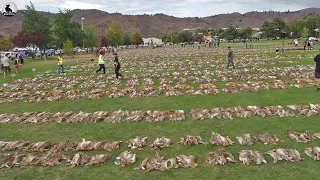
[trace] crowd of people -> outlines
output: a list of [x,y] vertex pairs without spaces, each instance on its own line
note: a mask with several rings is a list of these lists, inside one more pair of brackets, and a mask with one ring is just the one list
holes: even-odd
[[[309,50],[316,49],[316,47],[318,43],[318,42],[314,40],[310,40],[308,39],[304,41],[303,42],[303,46],[304,50],[308,50],[307,49]],[[295,39],[294,41],[295,47],[298,47],[300,39]]]
[[[101,48],[97,51],[98,55],[99,53],[98,60],[99,69],[96,70],[96,74],[102,70],[105,75],[106,73],[106,67],[105,65],[107,61],[106,58],[106,51],[108,54],[112,52],[114,59],[113,61],[115,76],[117,80],[120,76],[123,80],[123,76],[120,72],[121,65],[119,61],[119,57],[118,54],[114,48],[105,50],[106,49]],[[1,65],[1,69],[4,75],[4,78],[6,78],[6,73],[11,74],[10,60],[9,53],[6,53],[4,57],[0,60]],[[18,54],[14,60],[14,65],[16,70],[16,74],[22,72],[22,67],[24,63],[24,57],[22,54]],[[317,91],[320,91],[320,54],[318,54],[314,59],[314,60],[316,64],[315,73],[315,77],[317,80],[318,84]],[[230,46],[228,47],[226,68],[227,70],[231,64],[234,70],[235,69],[234,56],[234,54]],[[58,74],[63,73],[65,73],[64,68],[62,53],[60,53],[57,58],[58,72]],[[310,42],[304,41],[303,46],[304,44],[304,50],[307,46],[310,50],[312,45]],[[296,47],[298,46],[298,42],[296,39],[294,43]],[[277,48],[276,51],[279,51],[279,48]],[[94,61],[93,58],[92,61]]]

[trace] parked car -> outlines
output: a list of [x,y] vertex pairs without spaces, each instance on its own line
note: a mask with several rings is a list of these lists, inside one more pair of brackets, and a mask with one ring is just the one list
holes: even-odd
[[9,58],[10,60],[14,60],[17,56],[18,54],[14,52],[1,52],[1,54],[4,58],[5,54],[9,53],[8,59]]
[[318,38],[314,37],[309,37],[309,41],[318,41]]

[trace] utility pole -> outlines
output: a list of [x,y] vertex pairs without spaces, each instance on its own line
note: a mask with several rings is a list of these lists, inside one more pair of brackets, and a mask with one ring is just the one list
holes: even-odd
[[[82,32],[83,30],[83,25],[84,17],[82,17],[81,20],[82,28]],[[84,40],[83,42],[83,51],[84,49]]]

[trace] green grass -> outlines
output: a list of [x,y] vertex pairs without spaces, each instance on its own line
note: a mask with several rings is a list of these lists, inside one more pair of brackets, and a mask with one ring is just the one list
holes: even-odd
[[[124,122],[116,124],[106,123],[82,123],[68,124],[64,123],[34,124],[26,124],[6,123],[0,125],[0,140],[9,141],[19,140],[30,141],[42,141],[59,142],[68,140],[80,141],[82,137],[92,141],[115,140],[125,141],[139,135],[146,135],[150,144],[156,137],[163,136],[171,138],[175,145],[171,148],[162,150],[158,153],[166,158],[182,154],[197,155],[199,167],[194,169],[173,169],[163,172],[146,172],[134,170],[145,157],[155,155],[155,151],[147,147],[142,150],[131,151],[137,154],[137,163],[129,167],[122,168],[117,166],[113,163],[118,153],[127,149],[124,143],[121,147],[121,151],[105,152],[88,152],[88,154],[108,153],[113,157],[105,166],[97,167],[77,167],[73,168],[62,165],[54,167],[38,167],[32,166],[24,168],[0,169],[0,179],[134,179],[234,179],[319,179],[318,167],[319,163],[312,160],[303,153],[304,148],[315,146],[320,146],[320,140],[307,144],[299,144],[288,139],[285,134],[285,130],[319,132],[320,120],[318,116],[308,118],[300,116],[291,118],[269,117],[263,118],[255,116],[247,119],[234,118],[233,120],[208,120],[198,121],[192,120],[189,114],[190,110],[199,108],[210,109],[217,107],[227,107],[255,105],[263,106],[319,103],[319,93],[313,88],[291,89],[250,92],[244,92],[237,94],[229,94],[223,93],[216,95],[192,96],[136,98],[123,97],[118,99],[103,98],[96,100],[83,99],[74,101],[68,101],[64,100],[56,102],[36,103],[17,102],[4,104],[0,104],[0,113],[40,112],[44,111],[51,112],[66,111],[83,112],[126,110],[160,110],[181,109],[186,111],[187,119],[183,122],[172,122],[166,121],[158,123],[150,123],[144,122],[130,123]],[[179,47],[170,48],[126,50],[119,54],[129,54],[122,64],[137,63],[144,58],[148,58],[160,63],[163,61],[182,62],[187,59],[191,61],[217,59],[216,65],[221,64],[223,58],[222,49],[231,45],[240,56],[257,57],[266,57],[275,59],[275,64],[264,63],[260,67],[265,68],[304,65],[314,65],[312,57],[317,51],[304,52],[300,51],[286,52],[279,60],[275,58],[274,47],[282,41],[261,41],[254,43],[255,50],[244,50],[244,43],[232,44],[222,44],[221,50],[204,48],[199,51],[190,47],[183,49]],[[178,144],[179,138],[188,135],[200,135],[207,143],[210,138],[211,132],[217,132],[223,135],[227,135],[235,142],[234,146],[222,148],[238,158],[237,154],[240,150],[247,149],[257,150],[264,153],[276,147],[293,148],[299,151],[304,159],[301,163],[278,162],[277,164],[272,163],[272,159],[269,155],[265,155],[268,164],[259,166],[255,165],[244,166],[240,163],[213,167],[207,165],[205,161],[206,153],[221,148],[211,145],[203,145],[188,147]],[[250,147],[241,147],[235,137],[245,133],[263,134],[261,133],[275,133],[281,141],[275,146],[258,144]],[[27,60],[22,73],[15,78],[30,78],[35,77],[31,69],[36,68],[39,74],[50,70],[54,71],[57,69],[55,59],[37,60]],[[87,60],[90,56],[82,55],[73,60],[65,59],[65,66],[76,65],[76,59]],[[176,54],[171,54],[169,58],[157,55],[158,51],[167,52],[177,51]],[[143,57],[134,58],[134,56],[144,51],[149,52]],[[13,81],[9,78],[5,80],[1,79],[0,83],[9,83]],[[154,77],[155,86],[159,86],[159,80]],[[128,72],[128,74],[142,74],[145,72]],[[295,59],[299,54],[303,59]],[[219,87],[226,83],[220,81]],[[82,77],[90,74],[81,73]],[[288,61],[296,62],[291,65]],[[156,57],[150,57],[154,53]],[[178,72],[180,68],[174,68]],[[214,68],[208,68],[214,71]]]
[[[227,135],[229,135],[232,140],[236,141],[235,137],[244,133],[263,133],[267,132],[274,133],[279,137],[281,141],[277,147],[290,148],[295,148],[301,152],[307,147],[316,146],[320,146],[320,141],[304,145],[299,144],[290,140],[285,137],[285,130],[303,131],[308,130],[312,132],[318,131],[319,120],[318,117],[308,118],[264,118],[255,117],[248,119],[220,120],[214,120],[194,121],[190,120],[180,123],[165,122],[153,124],[151,123],[132,123],[110,124],[101,123],[97,124],[43,124],[39,125],[23,124],[5,124],[1,126],[1,133],[0,138],[9,140],[44,141],[49,139],[53,142],[58,142],[68,140],[79,141],[81,137],[85,137],[90,140],[125,140],[140,135],[144,135],[148,136],[149,142],[159,136],[165,135],[171,138],[174,142],[173,148],[164,150],[158,153],[167,158],[175,155],[186,154],[195,154],[198,158],[199,167],[195,169],[185,169],[171,170],[167,172],[144,172],[133,170],[138,164],[125,168],[119,168],[113,164],[114,158],[104,167],[80,167],[72,168],[62,165],[53,168],[29,167],[24,169],[16,168],[1,171],[2,177],[8,177],[12,176],[19,179],[92,179],[90,178],[99,179],[103,178],[112,179],[144,179],[149,178],[154,179],[158,178],[165,179],[179,179],[183,178],[192,179],[202,178],[225,179],[274,179],[288,179],[305,178],[308,171],[308,178],[314,179],[317,174],[317,163],[302,154],[305,159],[303,162],[295,164],[286,162],[280,162],[273,164],[270,156],[266,155],[266,160],[270,163],[260,166],[252,165],[248,166],[231,164],[223,167],[210,167],[204,162],[206,153],[217,149],[218,147],[210,145],[202,145],[191,147],[186,147],[177,143],[180,137],[187,135],[200,135],[204,140],[208,142],[212,131]],[[236,156],[238,151],[245,149],[253,149],[265,152],[277,146],[261,145],[261,144],[248,147],[242,147],[236,142],[234,146],[223,148],[227,151],[230,152]],[[145,149],[132,151],[137,154],[138,163],[146,156],[152,156],[156,152],[146,147]],[[115,157],[118,152],[112,152],[107,153]],[[124,144],[121,149],[126,149]]]
[[[43,103],[32,103],[20,102],[4,104],[0,104],[0,113],[15,113],[45,111],[51,112],[68,111],[76,111],[74,112],[83,111],[89,112],[102,111],[115,111],[119,109],[126,110],[160,110],[181,109],[189,111],[192,109],[204,108],[209,109],[216,107],[229,107],[240,106],[259,105],[263,106],[276,105],[306,104],[311,103],[318,103],[318,100],[315,98],[319,93],[312,88],[305,88],[301,89],[293,88],[288,89],[268,91],[262,91],[246,93],[230,94],[223,93],[216,95],[190,96],[168,97],[161,96],[157,97],[141,98],[133,98],[125,97],[117,99],[102,98],[97,100],[92,100],[86,99],[70,101],[47,102]],[[302,98],[301,94],[305,95]]]

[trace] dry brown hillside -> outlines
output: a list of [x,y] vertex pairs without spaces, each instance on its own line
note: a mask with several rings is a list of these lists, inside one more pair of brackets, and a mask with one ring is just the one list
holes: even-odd
[[[124,15],[117,13],[112,13],[112,14],[98,10],[73,10],[73,20],[80,23],[81,17],[85,17],[84,25],[94,25],[99,29],[101,33],[104,33],[109,24],[113,21],[118,23],[122,32],[130,34],[136,31],[140,31],[143,37],[158,36],[171,31],[178,32],[186,28],[222,28],[230,26],[239,27],[245,27],[249,26],[257,28],[257,27],[261,27],[264,21],[278,17],[282,18],[286,21],[290,21],[305,18],[316,14],[320,14],[320,8],[311,8],[293,12],[249,12],[245,14],[236,13],[228,14],[222,14],[208,17],[200,18],[195,17],[191,18],[178,18],[162,14],[150,15]],[[8,35],[10,34],[14,35],[21,30],[22,18],[22,13],[18,12],[17,16],[10,17],[0,16],[0,34]],[[55,14],[40,12],[53,19]]]

